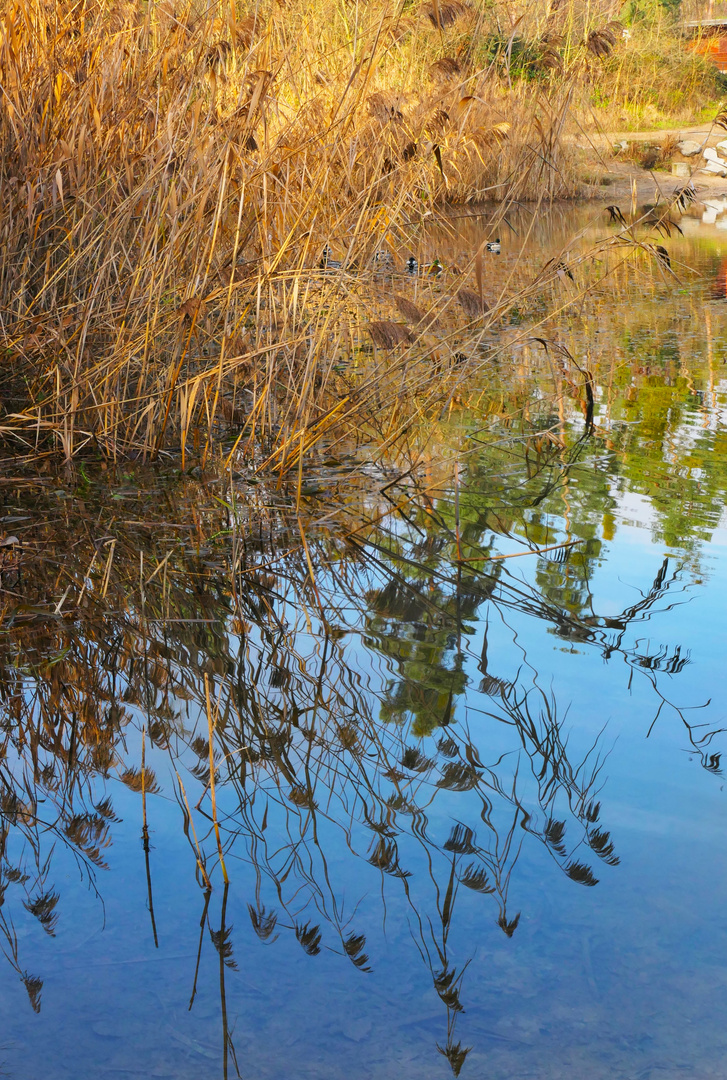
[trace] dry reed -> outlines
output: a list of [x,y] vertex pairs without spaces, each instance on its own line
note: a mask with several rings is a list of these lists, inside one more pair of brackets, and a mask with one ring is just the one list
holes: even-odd
[[[402,274],[401,251],[420,249],[422,223],[447,203],[484,200],[552,199],[578,190],[571,153],[563,138],[571,109],[617,42],[605,4],[532,9],[502,38],[499,10],[463,3],[403,8],[389,0],[378,0],[363,9],[331,11],[295,0],[284,7],[161,2],[151,5],[16,0],[0,16],[0,205],[0,332],[4,357],[0,435],[21,456],[51,451],[69,461],[82,453],[153,458],[170,448],[203,461],[228,437],[238,456],[260,463],[259,447],[282,469],[299,466],[306,452],[334,423],[355,431],[370,422],[370,409],[400,410],[402,383],[413,397],[419,390],[416,364],[392,376],[391,353],[417,336],[376,313],[376,292],[388,272]],[[540,59],[529,73],[515,64],[515,32],[528,30]],[[355,363],[355,379],[340,379],[340,355]],[[484,311],[480,286],[477,303],[464,304],[469,318]],[[321,252],[331,244],[331,266],[320,269]],[[385,355],[371,351],[369,333]]]

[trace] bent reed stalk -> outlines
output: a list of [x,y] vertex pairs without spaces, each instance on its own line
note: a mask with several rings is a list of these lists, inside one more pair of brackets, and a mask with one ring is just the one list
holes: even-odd
[[[460,2],[414,6],[376,0],[363,9],[331,11],[296,0],[286,5],[165,3],[44,2],[17,0],[0,17],[0,166],[2,225],[0,260],[0,331],[4,355],[0,436],[19,454],[59,453],[66,461],[91,450],[113,459],[130,454],[151,458],[170,448],[206,457],[220,440],[235,441],[236,454],[290,469],[335,424],[352,431],[383,417],[383,439],[394,438],[420,389],[422,361],[436,374],[439,403],[451,392],[444,378],[457,350],[412,326],[395,331],[405,349],[380,348],[372,323],[391,323],[390,281],[381,271],[404,250],[431,257],[421,225],[446,203],[553,198],[577,192],[573,151],[562,141],[570,111],[618,37],[608,24],[609,4],[527,12],[503,38],[499,10]],[[461,278],[435,306],[456,309],[456,295],[471,322],[484,312],[481,266],[468,258]],[[535,78],[516,77],[512,48],[519,23],[530,26],[541,47]],[[321,253],[328,244],[342,269],[320,268]],[[479,297],[463,287],[474,269]]]

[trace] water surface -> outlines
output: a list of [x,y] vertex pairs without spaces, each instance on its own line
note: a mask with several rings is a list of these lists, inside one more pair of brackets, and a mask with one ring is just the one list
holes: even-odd
[[[324,448],[307,466],[304,489],[241,469],[233,478],[132,465],[104,468],[91,460],[70,474],[3,475],[3,529],[22,540],[21,558],[4,548],[0,752],[0,945],[2,949],[0,1063],[5,1074],[28,1080],[98,1077],[415,1078],[722,1077],[727,1056],[727,887],[723,630],[727,596],[725,234],[708,208],[695,208],[667,243],[676,275],[616,266],[595,292],[557,318],[538,323],[538,303],[507,313],[482,346],[499,354],[485,382],[463,390],[451,412],[412,435],[409,450],[373,460],[360,448]],[[514,215],[484,282],[491,303],[525,247],[528,259],[546,261],[575,237],[571,260],[607,231],[599,211],[556,208],[530,228],[526,214]],[[478,245],[484,223],[463,219],[421,241],[449,263]],[[209,726],[213,727],[215,801],[210,790]],[[583,371],[591,372],[594,402],[589,416]]]

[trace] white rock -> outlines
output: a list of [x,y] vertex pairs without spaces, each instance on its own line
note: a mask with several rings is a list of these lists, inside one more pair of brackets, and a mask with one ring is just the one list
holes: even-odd
[[715,148],[723,153],[727,153],[727,140],[724,140],[718,143],[717,143]]
[[677,148],[683,156],[690,157],[695,155],[700,152],[702,148],[702,144],[694,140],[688,139],[678,143]]
[[723,177],[727,175],[727,163],[722,159],[714,148],[706,148],[703,152],[703,157],[708,163],[703,171]]

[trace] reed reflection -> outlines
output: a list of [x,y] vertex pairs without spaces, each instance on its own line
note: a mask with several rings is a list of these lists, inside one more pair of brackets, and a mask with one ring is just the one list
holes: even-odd
[[[344,516],[317,528],[314,502],[305,521],[286,486],[263,489],[241,509],[226,480],[200,511],[200,488],[180,483],[167,493],[140,488],[131,524],[113,527],[103,485],[87,490],[81,507],[33,524],[33,541],[23,541],[13,589],[6,583],[4,632],[0,638],[2,939],[5,957],[25,985],[32,1009],[41,1011],[43,974],[27,970],[14,920],[30,916],[51,936],[65,911],[53,877],[53,845],[70,850],[91,887],[100,892],[117,822],[112,779],[138,794],[151,949],[162,932],[154,911],[154,825],[159,791],[173,795],[200,891],[201,916],[188,1007],[194,1009],[205,950],[218,954],[223,1076],[242,1071],[228,1017],[229,980],[238,976],[227,898],[253,875],[247,908],[255,935],[269,946],[286,933],[311,957],[332,949],[363,978],[377,963],[356,913],[379,902],[368,887],[352,902],[340,851],[359,868],[350,880],[379,882],[382,903],[405,904],[418,950],[444,1012],[437,1046],[457,1076],[470,1050],[457,1035],[457,1019],[466,1007],[469,953],[452,942],[462,895],[475,895],[507,938],[516,934],[521,913],[510,901],[514,869],[525,845],[539,845],[574,886],[592,887],[619,864],[605,797],[607,753],[601,736],[579,751],[570,740],[566,706],[519,644],[514,620],[526,617],[544,625],[559,639],[622,661],[626,679],[646,679],[654,699],[653,723],[671,709],[708,771],[719,771],[718,731],[700,727],[665,692],[690,660],[679,644],[645,647],[640,627],[684,600],[687,579],[668,558],[635,602],[617,614],[599,615],[589,585],[603,548],[593,529],[613,498],[593,462],[602,451],[592,435],[567,445],[525,434],[516,444],[519,482],[505,491],[495,481],[498,450],[472,459],[466,471],[442,472],[438,486],[410,476],[388,487],[387,501],[364,492],[353,529]],[[530,582],[495,551],[504,537],[544,550]],[[494,634],[508,636],[520,654],[519,669],[506,675],[490,659]],[[596,479],[587,493],[571,482],[587,464]],[[171,505],[191,523],[185,530],[173,524]],[[36,508],[48,504],[43,485],[32,493]],[[148,763],[167,755],[166,775]]]

